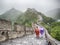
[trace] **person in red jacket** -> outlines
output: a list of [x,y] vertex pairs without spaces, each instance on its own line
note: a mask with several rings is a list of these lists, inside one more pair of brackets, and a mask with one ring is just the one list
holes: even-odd
[[39,30],[37,26],[35,29],[35,31],[36,37],[39,38]]

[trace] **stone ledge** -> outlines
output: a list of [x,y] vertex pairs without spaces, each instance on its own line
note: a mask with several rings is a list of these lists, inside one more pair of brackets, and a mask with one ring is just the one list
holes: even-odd
[[0,35],[0,42],[5,41],[7,39],[6,36],[4,36]]
[[45,28],[46,36],[47,41],[51,43],[51,45],[60,45],[60,41],[57,40],[50,36],[47,30]]
[[[14,32],[16,31],[12,32],[11,31],[9,32],[8,33],[8,37],[9,39],[7,40],[12,39],[13,39],[25,36],[26,35],[29,35],[32,33],[30,32],[26,32],[27,33],[25,34],[26,33],[22,31],[23,32]],[[6,36],[2,36],[1,34],[0,38],[0,42],[2,42],[8,39],[7,38]]]

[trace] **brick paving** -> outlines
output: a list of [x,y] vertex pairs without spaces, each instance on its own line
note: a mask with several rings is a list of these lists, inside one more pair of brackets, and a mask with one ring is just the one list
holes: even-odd
[[33,35],[29,35],[22,38],[18,38],[11,40],[9,40],[0,44],[1,45],[47,45],[47,42],[44,36],[42,39],[41,36],[38,40],[35,35],[34,33]]

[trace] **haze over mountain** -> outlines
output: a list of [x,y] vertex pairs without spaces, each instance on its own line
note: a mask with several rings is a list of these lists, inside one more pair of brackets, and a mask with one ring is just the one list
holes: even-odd
[[[38,19],[40,22],[42,20],[41,16],[43,14],[38,13],[38,11],[33,8],[29,8],[22,14],[24,15],[20,15],[17,20],[16,23],[22,24],[27,26],[31,26],[33,22],[37,22]],[[40,19],[41,19],[41,20],[40,20]]]
[[47,15],[48,16],[58,20],[59,18],[60,20],[60,8],[52,10],[51,10],[46,13]]
[[22,12],[17,10],[13,8],[8,11],[1,15],[0,16],[1,19],[5,19],[11,21],[15,21],[17,18]]
[[[1,19],[4,19],[9,21],[12,21],[15,22],[17,20],[17,18],[19,18],[18,20],[22,19],[21,21],[23,20],[24,21],[24,19],[23,18],[27,18],[27,21],[29,19],[31,20],[36,17],[35,16],[37,17],[38,16],[42,20],[44,18],[44,21],[45,19],[50,18],[44,15],[43,13],[39,12],[35,9],[34,8],[28,8],[25,12],[22,12],[15,9],[13,8],[3,14],[3,15],[0,15],[0,17]],[[57,10],[56,11],[53,10],[53,11],[49,12],[48,15],[50,15],[50,17],[52,17],[53,19],[57,19],[57,20],[60,19],[60,17],[59,17],[60,15],[59,15],[60,13],[58,13],[59,11]],[[51,15],[51,14],[55,14],[55,15]],[[56,13],[56,14],[55,13]],[[58,14],[58,15],[57,15]],[[21,17],[20,17],[21,16]]]

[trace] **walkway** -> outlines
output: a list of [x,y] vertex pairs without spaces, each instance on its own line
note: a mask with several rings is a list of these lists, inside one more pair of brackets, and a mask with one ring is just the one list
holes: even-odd
[[17,38],[13,40],[9,40],[6,42],[0,44],[1,45],[47,45],[47,41],[46,41],[45,37],[37,39],[34,34],[32,35],[26,36],[22,38]]

